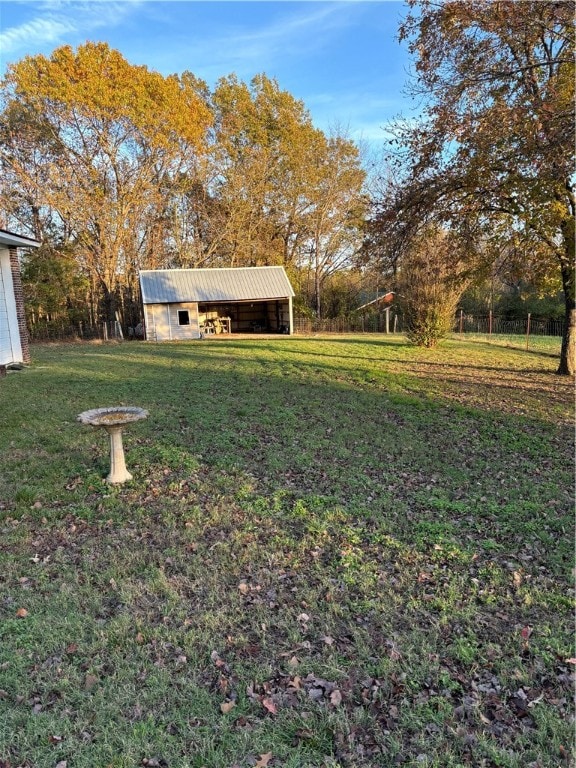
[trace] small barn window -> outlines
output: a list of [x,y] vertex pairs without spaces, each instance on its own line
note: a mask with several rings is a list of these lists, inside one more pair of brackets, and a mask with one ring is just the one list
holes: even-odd
[[178,310],[178,324],[181,326],[185,326],[190,325],[190,321],[189,312],[188,310]]

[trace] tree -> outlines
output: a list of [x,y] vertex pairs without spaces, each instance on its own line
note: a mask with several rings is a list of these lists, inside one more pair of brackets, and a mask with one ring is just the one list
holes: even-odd
[[230,264],[293,264],[302,245],[303,218],[309,206],[309,192],[314,182],[316,151],[325,141],[324,135],[312,125],[311,119],[302,102],[280,89],[276,81],[260,73],[248,85],[232,75],[219,81],[213,95],[213,106],[215,115],[214,182],[211,187],[225,214],[225,240],[221,248]]
[[365,174],[361,168],[358,148],[342,135],[328,136],[314,127],[304,105],[264,75],[257,75],[248,86],[233,76],[220,80],[214,93],[213,106],[215,117],[215,183],[211,186],[225,218],[222,228],[226,238],[219,246],[230,264],[282,264],[287,267],[298,267],[311,276],[317,314],[321,306],[320,295],[325,278],[345,265],[357,247],[361,228],[364,199],[362,189]]
[[156,243],[155,236],[165,217],[172,181],[180,176],[201,144],[210,119],[209,111],[198,95],[197,84],[188,78],[164,77],[141,66],[133,66],[104,43],[88,43],[74,51],[67,46],[58,49],[48,58],[43,56],[27,57],[10,67],[0,87],[3,129],[0,135],[0,161],[16,188],[22,190],[20,200],[29,199],[39,209],[49,209],[59,217],[68,243],[73,244],[81,266],[102,295],[104,319],[114,319],[122,287],[134,286],[137,272]]
[[305,249],[302,255],[301,264],[309,269],[313,275],[314,285],[314,302],[317,318],[322,316],[321,294],[324,281],[339,270],[351,265],[361,244],[361,238],[367,201],[363,194],[364,172],[359,166],[359,149],[350,141],[339,135],[328,139],[316,152],[315,171],[307,196],[309,202],[305,215],[306,234],[304,238]]
[[414,240],[402,262],[395,281],[395,287],[406,325],[408,338],[418,346],[433,347],[453,328],[455,313],[460,299],[470,280],[470,258],[466,245],[458,242],[458,238],[451,232],[439,230],[431,226]]
[[[576,328],[574,252],[574,220],[576,208],[573,179],[574,149],[574,2],[562,0],[531,1],[436,0],[409,0],[410,11],[400,30],[400,38],[408,41],[416,62],[416,93],[425,98],[424,118],[416,125],[398,125],[398,139],[406,151],[403,161],[407,170],[404,192],[383,207],[373,223],[394,228],[398,237],[431,216],[457,230],[464,227],[487,243],[497,231],[497,242],[521,240],[526,253],[536,253],[543,273],[559,269],[565,298],[566,327],[558,373],[574,374],[576,366]],[[402,221],[396,224],[390,219],[395,210],[402,210]]]
[[71,248],[55,249],[48,243],[43,243],[39,248],[29,252],[24,257],[22,267],[22,278],[25,296],[25,304],[28,322],[32,325],[37,322],[47,320],[67,325],[71,322],[84,320],[89,288],[88,280],[79,271]]

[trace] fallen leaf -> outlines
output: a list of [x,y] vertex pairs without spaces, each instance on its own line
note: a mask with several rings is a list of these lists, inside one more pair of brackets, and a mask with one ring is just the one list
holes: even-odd
[[259,760],[255,764],[254,768],[267,768],[270,762],[273,757],[273,753],[269,753],[261,754]]
[[98,681],[98,677],[92,674],[87,674],[85,678],[85,680],[84,684],[85,690],[90,690],[95,686]]
[[394,644],[391,644],[390,649],[390,659],[393,661],[397,661],[401,659],[402,655],[399,650],[398,650]]
[[330,702],[333,706],[337,706],[341,704],[342,700],[342,696],[341,692],[337,689],[336,689],[330,693]]
[[216,667],[220,668],[224,668],[227,666],[225,662],[221,659],[217,651],[216,652],[215,650],[211,652],[211,659],[216,666]]
[[290,679],[289,686],[297,690],[301,690],[302,684],[301,686],[302,681],[300,676],[297,675]]
[[263,699],[262,700],[262,704],[266,710],[272,714],[277,714],[277,709],[276,705],[271,698],[265,698]]
[[28,616],[28,610],[22,607],[16,611],[16,616],[20,618],[24,618]]
[[244,595],[248,594],[250,592],[250,588],[248,584],[245,582],[241,582],[238,586],[238,590]]
[[223,714],[225,714],[231,711],[234,707],[236,703],[235,701],[228,701],[220,704],[220,709]]
[[68,762],[65,760],[58,762],[55,767],[56,768],[67,768]]

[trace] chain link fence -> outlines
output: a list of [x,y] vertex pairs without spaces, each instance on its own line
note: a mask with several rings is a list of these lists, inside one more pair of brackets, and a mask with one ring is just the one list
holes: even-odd
[[37,323],[29,324],[28,329],[30,343],[75,341],[112,340],[122,340],[124,336],[120,323],[115,321],[100,323],[92,326],[82,323],[72,324],[50,323]]
[[535,319],[529,312],[525,318],[512,320],[491,315],[476,316],[467,315],[462,310],[456,317],[452,336],[464,337],[468,340],[545,352],[556,355],[560,355],[563,332],[565,325],[564,320],[554,319]]
[[387,318],[383,315],[375,315],[351,317],[343,317],[328,319],[304,318],[294,318],[293,331],[297,334],[330,333],[391,333],[399,334],[403,332],[402,319],[400,315],[392,314]]
[[[529,314],[523,319],[511,320],[490,315],[480,316],[467,315],[461,312],[456,316],[451,337],[543,352],[555,355],[560,354],[564,324],[564,320],[548,319],[535,319]],[[322,333],[364,333],[403,334],[405,329],[402,316],[392,312],[387,314],[320,319],[299,317],[294,318],[294,333],[306,335]],[[142,337],[131,328],[124,333],[119,322],[112,321],[91,326],[81,323],[75,324],[36,323],[29,326],[30,343],[67,341],[119,340]]]

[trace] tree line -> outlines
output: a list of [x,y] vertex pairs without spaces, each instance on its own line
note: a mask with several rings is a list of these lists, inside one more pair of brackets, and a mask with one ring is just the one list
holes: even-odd
[[395,290],[412,340],[432,347],[447,330],[465,291],[478,293],[482,285],[524,284],[544,296],[562,288],[566,326],[559,373],[574,373],[576,314],[574,299],[574,1],[411,0],[398,32],[414,56],[413,92],[423,105],[419,120],[396,121],[393,137],[376,172],[366,173],[358,146],[336,130],[331,136],[314,127],[306,106],[262,73],[246,84],[230,74],[212,88],[189,72],[167,77],[132,64],[102,42],[56,49],[50,57],[30,56],[10,66],[1,84],[0,189],[4,219],[39,237],[44,244],[24,264],[24,279],[33,305],[97,320],[117,318],[134,325],[139,315],[137,275],[142,268],[284,265],[298,293],[298,311],[319,317],[348,311],[380,290]]
[[89,312],[90,320],[112,320],[119,314],[130,321],[138,311],[137,276],[140,269],[284,265],[297,282],[304,285],[313,308],[320,314],[322,289],[327,278],[351,259],[359,246],[366,204],[359,150],[353,142],[338,134],[328,136],[314,126],[304,105],[262,73],[246,85],[233,75],[221,79],[213,90],[189,72],[167,77],[130,63],[104,43],[87,43],[74,51],[69,47],[58,48],[50,57],[28,57],[10,67],[2,85],[2,123],[0,131],[3,206],[7,220],[22,226],[43,241],[43,247],[27,258],[24,278],[29,287],[35,285],[46,308],[67,302],[67,311]]

